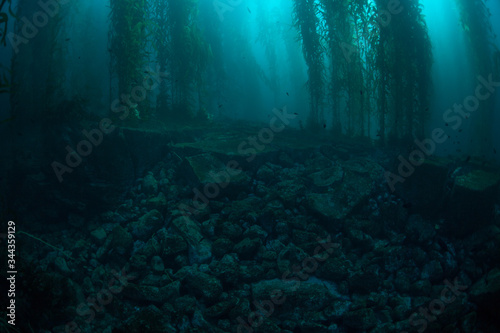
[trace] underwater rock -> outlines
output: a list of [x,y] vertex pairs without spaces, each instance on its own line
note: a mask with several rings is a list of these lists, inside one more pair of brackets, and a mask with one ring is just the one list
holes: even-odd
[[254,261],[245,261],[240,263],[240,270],[239,268],[240,276],[241,280],[246,283],[250,283],[259,281],[263,280],[266,274],[261,264]]
[[319,311],[326,307],[332,301],[333,297],[327,287],[322,282],[303,281],[299,280],[297,281],[293,280],[292,282],[280,279],[275,279],[257,282],[251,285],[252,295],[255,300],[268,301],[276,294],[276,291],[282,291],[277,299],[281,299],[285,298],[285,302],[275,309],[295,308],[299,304],[303,310],[314,311]]
[[384,173],[384,169],[380,165],[374,161],[366,158],[355,158],[345,161],[341,162],[341,165],[344,170],[348,170],[356,174],[369,176],[372,180],[383,180]]
[[410,295],[418,297],[419,296],[423,296],[430,297],[432,294],[432,287],[433,287],[430,281],[426,279],[424,280],[419,280],[410,285],[409,293]]
[[422,244],[426,244],[434,238],[436,234],[436,229],[434,225],[430,222],[425,220],[419,215],[411,215],[408,219],[407,224],[405,228],[405,235],[407,235],[408,239],[413,242]]
[[274,179],[274,171],[267,163],[265,164],[259,168],[256,174],[256,179],[260,181],[264,182],[264,184],[268,184],[272,182]]
[[143,178],[142,185],[142,190],[145,194],[150,195],[154,195],[157,193],[158,189],[158,184],[156,180],[151,172],[150,172]]
[[211,302],[215,301],[221,294],[223,290],[220,281],[215,277],[206,273],[197,270],[194,266],[190,266],[186,273],[184,280],[186,284],[186,287],[193,291],[194,295],[200,296]]
[[219,278],[223,282],[233,286],[236,286],[239,280],[240,268],[239,259],[235,253],[230,253],[224,255],[220,261],[213,261],[210,266],[215,276]]
[[473,332],[477,326],[477,313],[474,311],[462,317],[461,326],[462,327],[464,332]]
[[264,230],[258,225],[253,225],[245,231],[243,235],[243,237],[254,238],[258,238],[263,241],[267,238],[268,234],[265,230]]
[[54,264],[57,270],[62,274],[66,276],[68,276],[72,273],[70,269],[67,264],[67,263],[65,259],[61,257],[57,257],[54,262]]
[[444,277],[444,271],[441,264],[438,260],[431,260],[431,261],[425,264],[422,269],[421,276],[420,278],[425,280],[426,279],[430,280],[432,282],[437,282],[443,279]]
[[156,210],[161,210],[165,209],[167,204],[167,200],[163,192],[159,192],[159,194],[155,197],[148,199],[146,203],[146,207],[151,210],[155,209]]
[[377,320],[374,311],[370,308],[366,308],[357,310],[354,311],[350,311],[345,314],[343,318],[343,323],[347,326],[354,329],[361,330],[367,330],[376,326],[377,324]]
[[141,302],[152,302],[161,304],[167,302],[171,302],[180,296],[180,288],[181,284],[180,281],[175,281],[163,287],[159,287],[144,285],[140,285],[129,283],[124,287],[123,292],[124,296],[133,300]]
[[135,271],[141,272],[146,272],[149,270],[148,261],[147,262],[148,257],[146,255],[135,253],[129,258],[129,262],[131,266],[131,268]]
[[195,312],[197,303],[197,301],[195,297],[189,295],[185,295],[180,297],[175,300],[174,307],[175,311],[179,314],[186,314],[191,315]]
[[[111,232],[105,243],[101,246],[97,252],[97,258],[103,258],[105,256],[113,255],[116,256],[123,256],[131,250],[133,246],[133,239],[131,234],[127,230],[120,226],[116,226]],[[107,259],[112,259],[108,257]]]
[[320,193],[311,193],[307,195],[307,202],[308,206],[312,211],[321,215],[326,218],[330,219],[340,220],[346,217],[351,210],[341,205],[335,199],[332,194],[328,193],[318,194]]
[[316,154],[315,156],[310,158],[305,161],[305,173],[307,174],[311,174],[316,172],[320,172],[322,170],[327,169],[333,166],[334,165],[332,161],[324,156],[320,154]]
[[309,257],[303,250],[292,243],[290,243],[280,251],[278,255],[277,263],[280,273],[288,272],[292,264],[300,265],[305,259]]
[[[415,274],[418,277],[419,270],[417,269],[412,270],[411,268],[405,267],[403,268],[399,268],[396,273],[396,276],[393,283],[396,290],[403,294],[407,294],[410,290],[411,284],[414,280]],[[394,267],[388,267],[392,270],[387,271],[394,271]],[[402,265],[398,265],[399,267]]]
[[207,322],[203,315],[202,311],[198,308],[195,308],[195,309],[191,322],[194,328],[194,330],[198,330],[198,329],[203,332],[205,332],[224,333],[217,328],[212,326],[211,324]]
[[257,238],[250,239],[249,237],[245,238],[234,246],[233,251],[238,254],[238,256],[242,259],[251,259],[255,256],[262,245],[262,243],[261,239]]
[[350,157],[351,152],[353,151],[352,147],[345,147],[340,145],[336,146],[328,145],[322,145],[320,148],[320,152],[326,157],[331,159],[337,157],[341,159],[346,160]]
[[224,256],[225,254],[230,253],[234,246],[234,243],[230,240],[226,238],[218,238],[213,242],[212,247],[212,252],[215,257],[220,258]]
[[204,263],[209,262],[212,257],[212,244],[208,239],[204,239],[196,246],[190,247],[189,250],[189,263],[191,264],[200,263]]
[[255,222],[257,215],[257,213],[266,202],[260,198],[254,196],[250,196],[242,200],[233,201],[229,206],[225,207],[222,213],[228,216],[228,220],[231,222],[237,222],[244,221]]
[[330,305],[323,310],[323,313],[327,319],[329,319],[335,321],[342,319],[345,314],[349,309],[352,304],[352,302],[348,300],[338,299],[332,301]]
[[85,218],[79,215],[70,213],[69,215],[68,213],[68,224],[76,229],[81,228],[85,225]]
[[[307,203],[310,210],[329,220],[342,220],[349,216],[357,208],[368,199],[383,175],[383,170],[381,166],[374,162],[364,159],[358,159],[356,160],[350,160],[342,163],[342,167],[344,171],[343,181],[329,188],[328,192],[324,193],[311,193],[307,194]],[[335,226],[329,223],[328,227],[333,228],[338,231],[339,226]]]
[[229,222],[224,222],[217,227],[216,228],[216,233],[221,236],[226,237],[231,240],[235,240],[240,238],[243,233],[243,228],[237,224]]
[[154,209],[140,217],[138,221],[130,223],[129,228],[133,236],[137,239],[145,241],[149,239],[153,234],[155,232],[160,229],[163,223],[163,216],[158,210]]
[[167,285],[172,282],[171,280],[167,274],[160,274],[163,272],[158,272],[156,273],[152,273],[147,275],[141,280],[140,284],[143,285],[153,286],[158,287],[162,287]]
[[293,243],[302,248],[304,244],[307,244],[313,242],[316,246],[316,238],[318,237],[316,233],[304,231],[305,230],[294,229],[292,232],[292,239]]
[[159,273],[163,272],[165,268],[162,258],[159,256],[154,256],[151,260],[151,267],[153,271],[154,272]]
[[104,242],[107,236],[107,234],[105,230],[101,227],[98,228],[91,232],[91,236],[92,238],[97,244],[102,245]]
[[238,302],[237,298],[232,297],[227,300],[226,300],[219,302],[212,306],[208,308],[204,311],[204,315],[209,318],[218,318],[223,316],[229,312]]
[[283,202],[287,207],[295,206],[299,200],[299,198],[303,197],[306,191],[306,187],[299,178],[294,180],[287,180],[280,182],[276,185],[278,196]]
[[288,153],[282,152],[280,154],[279,152],[278,160],[280,165],[288,168],[293,166],[294,164],[294,162]]
[[175,234],[170,234],[166,232],[163,233],[163,237],[159,237],[159,241],[162,248],[162,256],[166,257],[180,253],[187,250],[188,246],[184,239],[180,236]]
[[473,170],[473,171],[457,176],[454,181],[454,185],[450,195],[451,196],[447,211],[448,219],[446,219],[444,227],[447,232],[458,237],[461,237],[471,233],[493,222],[494,215],[495,199],[500,183],[500,175],[496,173],[492,173],[481,170]]
[[367,271],[358,271],[351,275],[348,280],[349,287],[351,292],[354,293],[364,294],[368,294],[372,292],[376,292],[380,284],[380,277],[375,272]]
[[173,220],[172,224],[176,229],[179,233],[186,241],[190,246],[195,246],[200,243],[200,241],[204,238],[201,232],[201,227],[198,222],[193,221],[193,220],[186,216],[182,216],[184,217],[179,217]]
[[312,180],[314,185],[318,187],[326,187],[331,185],[337,182],[342,180],[344,173],[342,168],[339,164],[335,164],[333,167],[327,168],[318,172],[313,173],[308,176]]
[[148,332],[158,332],[173,333],[178,332],[175,328],[171,326],[165,318],[163,312],[154,305],[149,305],[149,306],[140,308],[139,310],[134,312],[132,316],[125,321],[117,330],[125,332],[139,332],[143,331]]
[[490,308],[493,304],[497,303],[500,298],[500,268],[494,268],[485,276],[481,277],[481,279],[475,283],[467,293],[470,294],[472,300],[482,306],[486,309],[491,308],[491,312],[498,314],[498,310],[497,307]]
[[335,282],[336,281],[342,281],[346,279],[349,273],[352,269],[352,263],[346,259],[335,256],[328,258],[325,262],[321,263],[316,273],[316,277]]
[[237,162],[233,160],[225,164],[212,153],[204,153],[198,155],[186,157],[189,166],[199,183],[204,184],[210,184],[217,185],[219,190],[226,188],[229,184],[246,185],[251,180],[248,176],[241,168]]
[[177,218],[172,221],[172,223],[175,228],[188,244],[189,246],[189,260],[191,264],[196,263],[202,263],[208,261],[212,256],[212,246],[211,242],[202,235],[201,229],[201,225],[197,222],[194,221],[187,216],[183,216]]
[[[447,184],[450,167],[454,162],[450,159],[433,156],[426,158],[422,165],[415,167],[413,172],[408,176],[404,178],[404,183],[395,185],[396,191],[408,202],[412,203],[412,210],[417,211],[426,218],[433,218],[438,217],[443,207],[443,199]],[[396,170],[395,174],[402,176]]]
[[347,233],[346,231],[347,236],[351,241],[354,248],[361,250],[359,251],[367,252],[372,251],[374,247],[374,243],[373,238],[369,235],[358,229],[354,228],[348,228]]

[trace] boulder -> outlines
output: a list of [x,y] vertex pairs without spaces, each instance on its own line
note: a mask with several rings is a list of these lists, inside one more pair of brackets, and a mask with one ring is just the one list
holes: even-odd
[[300,306],[303,310],[312,311],[319,311],[329,305],[333,298],[332,294],[324,284],[318,281],[313,282],[308,280],[304,281],[301,280],[297,281],[290,279],[277,279],[260,281],[252,284],[251,288],[253,297],[257,301],[272,301],[280,307],[284,308],[293,308]]
[[448,218],[444,227],[446,231],[458,237],[467,235],[493,222],[494,218],[495,197],[499,187],[500,179],[500,174],[476,169],[459,175],[455,177],[450,200],[447,211]]

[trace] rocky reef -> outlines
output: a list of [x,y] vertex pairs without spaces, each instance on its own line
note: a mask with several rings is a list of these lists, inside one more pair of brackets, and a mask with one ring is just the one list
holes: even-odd
[[[59,187],[47,173],[25,177],[23,185],[27,195],[16,207],[31,207],[32,213],[25,216],[33,234],[56,247],[59,251],[33,239],[19,236],[23,261],[19,307],[31,315],[28,324],[39,332],[218,332],[222,333],[283,332],[496,332],[499,328],[497,303],[500,295],[500,202],[498,173],[490,168],[470,164],[462,167],[447,159],[430,159],[395,192],[391,192],[384,179],[384,172],[392,169],[396,158],[392,152],[348,142],[333,143],[310,140],[297,132],[285,133],[251,156],[237,152],[239,145],[258,133],[258,127],[233,128],[234,132],[214,129],[201,132],[193,129],[172,133],[143,132],[131,129],[120,129],[79,169]],[[48,188],[53,188],[50,204],[30,201]],[[90,210],[87,197],[96,197]]]

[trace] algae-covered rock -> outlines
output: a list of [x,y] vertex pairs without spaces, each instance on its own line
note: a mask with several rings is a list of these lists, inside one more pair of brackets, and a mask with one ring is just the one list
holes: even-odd
[[151,260],[151,267],[153,271],[154,272],[159,273],[163,272],[165,268],[164,263],[161,257],[159,256],[154,256]]
[[286,309],[292,307],[301,306],[303,310],[316,311],[324,308],[334,299],[327,287],[322,282],[300,281],[293,280],[289,281],[282,279],[275,279],[262,281],[252,284],[252,294],[255,300],[259,301],[263,301],[275,299],[280,305],[280,309]]
[[328,192],[324,193],[311,193],[306,196],[309,209],[318,214],[330,220],[342,220],[349,216],[358,207],[369,198],[383,174],[383,169],[376,163],[363,159],[351,160],[342,163],[342,167],[344,171],[342,181],[337,183],[329,188]]
[[255,238],[259,238],[264,241],[267,237],[268,235],[269,234],[258,225],[253,225],[245,231],[243,235],[244,237]]
[[143,179],[142,184],[142,189],[145,194],[149,195],[153,195],[157,193],[158,189],[158,184],[156,180],[152,174],[148,173]]
[[225,254],[221,260],[212,262],[211,267],[215,275],[223,282],[235,286],[237,283],[239,278],[240,268],[239,259],[235,253],[228,253],[230,254]]
[[349,273],[352,268],[352,263],[347,260],[337,256],[330,257],[324,262],[319,266],[318,270],[315,274],[320,278],[332,281],[342,281],[346,279]]
[[204,311],[204,315],[208,318],[216,318],[221,317],[226,314],[238,303],[238,299],[236,298],[230,298],[230,299],[219,302],[212,306],[208,308]]
[[455,185],[461,187],[470,191],[482,192],[489,191],[492,189],[496,189],[500,181],[500,175],[488,172],[481,170],[474,170],[471,172],[457,177],[455,181]]
[[381,282],[379,277],[376,273],[368,271],[364,272],[365,271],[358,271],[351,276],[348,280],[350,290],[354,293],[365,294],[372,292],[376,292]]
[[377,320],[374,311],[370,308],[365,308],[357,310],[348,312],[344,315],[343,319],[343,323],[347,326],[354,329],[361,330],[366,330],[375,327],[377,323]]
[[315,186],[322,187],[326,187],[331,185],[339,181],[341,181],[344,174],[342,167],[338,163],[332,167],[327,168],[318,172],[313,173],[308,176],[311,178]]
[[107,236],[107,234],[105,230],[101,227],[98,228],[91,232],[91,236],[94,241],[98,244],[102,244],[105,240]]
[[146,301],[147,302],[162,303],[176,299],[180,294],[180,281],[175,281],[163,287],[150,286],[146,285],[140,285],[129,283],[126,285],[123,291],[123,295],[128,298],[138,301],[142,302]]
[[304,196],[306,189],[305,185],[299,180],[285,180],[280,182],[276,185],[279,198],[288,206],[292,206],[296,204],[298,199]]
[[163,209],[166,207],[167,201],[166,197],[163,192],[161,192],[155,197],[153,197],[147,200],[146,205],[147,208],[150,209],[162,210]]
[[245,238],[234,246],[234,252],[238,254],[238,256],[242,259],[250,259],[256,255],[258,250],[262,245],[262,241],[258,238],[255,238],[251,239],[247,237],[248,238]]
[[153,209],[139,218],[137,221],[130,223],[129,227],[133,235],[138,239],[145,241],[151,237],[153,233],[160,229],[163,223],[163,217],[161,213],[157,210]]
[[468,292],[473,300],[481,304],[483,304],[487,307],[499,300],[500,294],[500,268],[493,268],[487,275],[482,277],[479,281],[474,284]]
[[354,158],[356,159],[351,159],[341,163],[342,168],[346,171],[347,170],[359,175],[368,176],[373,180],[382,180],[384,175],[384,170],[379,164],[372,160],[364,158]]
[[[448,180],[448,176],[450,167],[454,162],[450,159],[433,156],[425,159],[421,165],[414,168],[413,172],[409,176],[405,175],[403,183],[398,183],[394,185],[397,191],[407,202],[411,202],[413,206],[413,210],[427,218],[439,216],[442,211],[442,199],[444,195],[445,186]],[[398,171],[394,170],[394,174],[401,175]],[[398,159],[397,164],[401,163]]]
[[459,237],[464,236],[488,224],[493,222],[494,214],[495,197],[500,183],[500,174],[492,173],[481,170],[473,170],[459,175],[455,178],[447,213],[449,217],[445,222],[444,228],[448,232]]
[[167,257],[173,255],[174,255],[187,250],[187,244],[185,240],[180,236],[175,234],[169,234],[165,233],[164,237],[163,237],[159,240],[162,247],[162,255]]
[[202,297],[206,299],[207,301],[212,302],[216,300],[219,297],[223,290],[220,281],[215,277],[206,273],[198,271],[194,266],[190,266],[186,273],[185,280],[187,287],[194,292],[194,294]]
[[218,238],[213,242],[212,249],[213,255],[216,257],[222,257],[226,254],[231,252],[234,246],[234,243],[230,240],[226,238]]
[[172,222],[173,225],[182,237],[186,240],[189,245],[194,246],[200,243],[203,238],[201,231],[201,227],[199,223],[198,223],[186,216],[175,218]]
[[347,214],[351,211],[350,207],[343,206],[329,193],[311,193],[307,195],[307,202],[308,206],[312,211],[321,215],[327,218],[331,218],[339,220],[347,216]]
[[220,188],[224,188],[231,183],[234,184],[246,184],[250,179],[246,173],[242,171],[238,163],[232,160],[225,164],[212,153],[206,153],[188,157],[185,157],[190,167],[200,183],[203,184],[217,184]]
[[197,222],[191,219],[187,216],[182,216],[174,219],[172,223],[175,228],[188,244],[189,246],[189,258],[191,263],[200,263],[208,261],[212,256],[212,244],[208,239],[204,239],[204,237],[201,231],[201,225]]
[[138,332],[142,331],[147,332],[158,332],[173,333],[178,331],[175,328],[171,326],[165,318],[164,314],[157,307],[153,305],[148,306],[143,308],[136,312],[121,325],[118,331],[131,332]]
[[120,250],[121,249],[126,250],[130,250],[133,245],[133,239],[131,235],[127,230],[120,226],[118,226],[113,229],[104,246],[107,248]]

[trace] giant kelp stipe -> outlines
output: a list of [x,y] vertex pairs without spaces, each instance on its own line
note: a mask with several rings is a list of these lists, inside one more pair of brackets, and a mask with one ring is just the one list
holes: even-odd
[[491,0],[111,0],[0,0],[0,248],[8,267],[1,274],[8,301],[0,319],[1,332],[246,332],[374,332],[496,332],[500,330],[497,302],[500,297],[500,134],[500,92],[500,4]]

